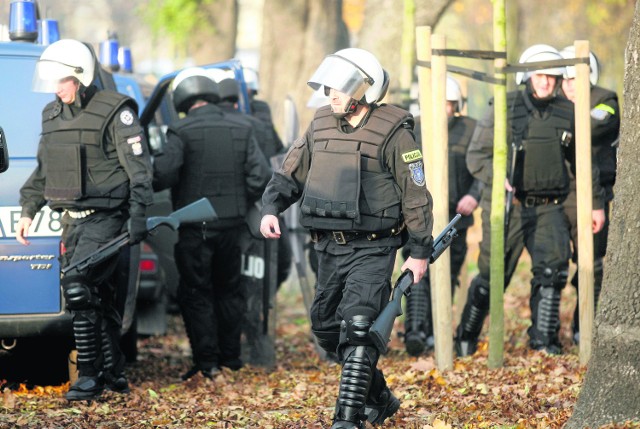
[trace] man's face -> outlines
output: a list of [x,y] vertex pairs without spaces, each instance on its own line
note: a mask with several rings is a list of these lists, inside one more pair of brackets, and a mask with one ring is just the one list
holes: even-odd
[[75,100],[77,92],[79,88],[79,82],[76,78],[72,77],[68,77],[60,80],[58,83],[56,94],[61,100],[64,104],[72,104]]
[[568,99],[573,102],[575,102],[576,93],[575,90],[575,79],[563,79],[562,83],[562,87],[563,91]]
[[455,101],[446,101],[446,113],[449,118],[453,117],[457,109],[457,102]]
[[556,84],[557,79],[556,76],[551,75],[539,74],[533,74],[531,77],[531,81],[534,94],[534,97],[541,99],[546,98],[552,95]]
[[329,91],[329,96],[331,108],[333,113],[345,113],[352,98],[346,94],[331,88]]

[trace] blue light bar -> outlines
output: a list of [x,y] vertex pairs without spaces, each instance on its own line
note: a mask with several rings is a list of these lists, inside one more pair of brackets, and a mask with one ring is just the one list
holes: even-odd
[[118,51],[118,62],[121,68],[124,72],[133,73],[132,57],[132,53],[130,47],[120,47]]
[[44,45],[48,45],[60,40],[60,36],[58,22],[57,20],[49,19],[42,20],[38,20],[39,33],[38,34],[38,44]]
[[9,35],[11,40],[16,41],[24,41],[35,42],[38,36],[36,6],[36,5],[33,1],[12,1],[10,5],[10,14]]
[[100,47],[100,62],[103,66],[107,67],[114,72],[120,70],[120,65],[118,61],[118,46],[119,44],[117,39],[113,38],[101,42]]

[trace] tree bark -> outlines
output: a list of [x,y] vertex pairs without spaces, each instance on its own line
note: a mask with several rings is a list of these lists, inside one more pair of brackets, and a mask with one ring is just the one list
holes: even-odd
[[596,427],[611,423],[621,423],[639,418],[640,400],[640,272],[637,265],[640,260],[640,191],[637,186],[640,181],[640,147],[637,143],[640,139],[640,130],[637,126],[640,120],[640,15],[637,5],[627,47],[624,85],[625,107],[622,119],[617,178],[607,253],[604,281],[596,315],[593,352],[574,412],[566,427],[573,428]]
[[313,92],[306,83],[326,55],[348,46],[348,34],[342,18],[342,0],[306,0],[302,1],[278,0],[265,0],[263,12],[263,30],[260,61],[260,87],[257,98],[267,101],[272,109],[273,121],[280,135],[283,135],[284,113],[284,101],[288,95],[295,101],[303,133],[313,116],[315,109],[309,109],[305,107]]

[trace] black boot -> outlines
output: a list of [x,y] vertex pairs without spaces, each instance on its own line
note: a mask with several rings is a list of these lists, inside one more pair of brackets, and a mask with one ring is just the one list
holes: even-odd
[[100,376],[96,375],[94,376],[80,376],[76,382],[70,388],[66,395],[66,399],[69,401],[86,400],[91,400],[99,398],[104,390],[104,383]]
[[388,418],[397,412],[400,406],[400,401],[393,394],[386,384],[384,377],[381,371],[375,368],[370,390],[365,403],[365,413],[369,422],[373,425],[380,425]]
[[561,289],[561,285],[555,286],[551,285],[542,287],[538,286],[534,286],[530,300],[532,312],[532,325],[528,330],[530,339],[529,344],[533,350],[543,350],[550,354],[562,354],[562,348],[558,338],[560,323],[559,313],[560,309]]
[[429,337],[431,337],[431,346],[433,346],[433,333],[430,294],[430,288],[428,282],[423,278],[419,283],[414,285],[409,296],[406,299],[406,312],[404,341],[407,353],[412,356],[418,356],[428,349],[429,341]]
[[114,347],[114,339],[109,334],[106,323],[103,323],[102,334],[103,371],[105,384],[108,390],[118,393],[126,394],[130,393],[130,389],[128,381],[124,372],[125,358],[120,352],[119,348]]

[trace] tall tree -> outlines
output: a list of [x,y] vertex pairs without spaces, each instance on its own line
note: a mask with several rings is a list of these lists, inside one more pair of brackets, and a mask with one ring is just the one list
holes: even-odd
[[639,60],[640,44],[640,13],[637,3],[626,50],[624,89],[626,103],[622,119],[617,180],[614,190],[616,194],[610,231],[604,282],[595,321],[595,333],[593,343],[593,352],[579,397],[573,414],[566,427],[571,428],[597,427],[613,422],[620,423],[632,420],[638,421],[640,406],[640,314],[640,273],[638,269],[640,258],[640,242],[637,237],[640,226],[640,172],[637,167],[640,162],[640,147],[637,143],[640,138],[640,128],[636,127],[640,119],[640,64]]
[[301,132],[305,130],[313,115],[313,111],[304,107],[312,93],[306,82],[326,55],[339,49],[348,47],[348,34],[342,18],[342,0],[265,0],[263,11],[263,29],[260,62],[260,91],[258,97],[268,102],[272,108],[273,118],[276,128],[280,128],[284,121],[284,101],[288,94],[293,98],[300,116]]

